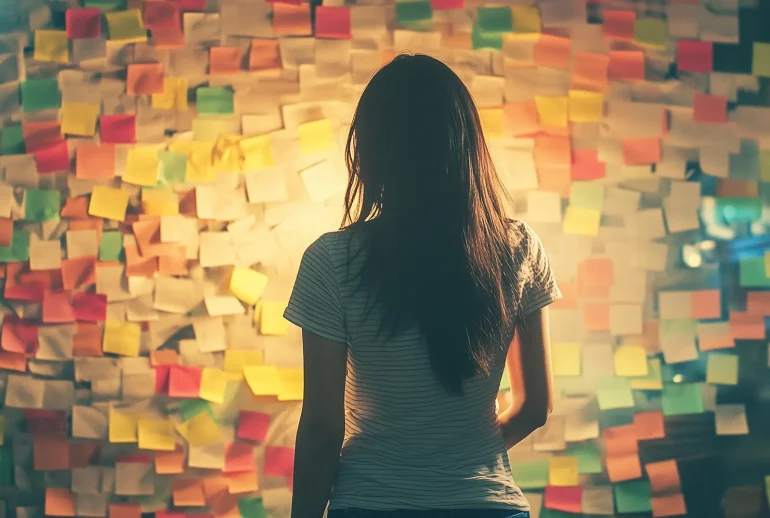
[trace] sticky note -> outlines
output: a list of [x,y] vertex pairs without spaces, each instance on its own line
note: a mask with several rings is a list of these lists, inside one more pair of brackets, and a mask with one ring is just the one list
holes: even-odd
[[257,170],[267,167],[273,166],[275,163],[272,146],[272,142],[269,135],[261,135],[257,136],[242,138],[238,143],[239,147],[244,159],[242,170],[246,172]]
[[762,255],[758,256],[744,256],[739,258],[739,285],[746,288],[763,288],[770,287],[770,276],[767,272],[765,264],[765,257]]
[[613,50],[609,52],[608,79],[612,80],[629,81],[642,81],[645,77],[645,59],[643,51],[631,50]]
[[597,381],[597,389],[596,391],[599,408],[603,410],[622,408],[630,408],[634,406],[633,396],[627,378],[613,378],[604,378]]
[[722,124],[727,122],[727,98],[720,95],[712,95],[700,93],[696,93],[694,98],[693,109],[693,119],[698,122],[717,124]]
[[538,8],[534,6],[516,5],[510,6],[513,22],[513,31],[516,33],[524,33],[528,34],[539,33],[541,32],[541,17]]
[[639,390],[662,390],[661,360],[657,358],[649,358],[647,361],[647,375],[629,380],[629,384],[632,389]]
[[190,445],[194,447],[203,446],[221,441],[221,432],[218,424],[207,412],[201,412],[196,415],[184,423],[184,428],[186,438]]
[[92,192],[89,207],[89,215],[102,218],[119,221],[124,221],[129,199],[129,194],[123,190],[102,186],[95,186]]
[[557,343],[552,344],[552,361],[553,375],[558,376],[579,376],[581,373],[581,349],[579,343]]
[[490,7],[479,7],[477,10],[477,23],[481,30],[485,32],[513,32],[513,21],[511,8],[508,6],[492,6]]
[[545,126],[550,126],[563,127],[567,126],[568,116],[567,117],[568,103],[568,98],[561,96],[555,97],[535,96],[535,101],[537,108],[538,115],[540,123]]
[[183,421],[187,421],[201,412],[206,412],[213,416],[210,403],[200,399],[185,399],[180,401],[179,402],[179,414],[182,420]]
[[706,378],[707,383],[726,385],[737,385],[738,381],[738,356],[734,354],[711,353],[708,356]]
[[113,320],[106,320],[104,327],[104,332],[102,349],[106,353],[111,353],[126,356],[138,356],[140,348],[141,328],[139,324],[131,322],[124,322]]
[[713,42],[705,41],[678,40],[677,43],[677,66],[678,70],[690,72],[703,73],[711,72],[713,69]]
[[141,449],[167,451],[174,451],[176,448],[176,442],[175,431],[173,423],[165,419],[152,419],[140,418],[137,425],[138,447]]
[[660,161],[661,155],[660,139],[656,137],[648,137],[644,138],[626,138],[622,139],[622,145],[623,163],[628,166],[643,165],[651,165]]
[[133,443],[138,441],[138,423],[140,416],[136,414],[131,414],[118,411],[114,409],[110,409],[109,414],[109,441],[112,443]]
[[101,143],[118,144],[131,144],[135,142],[136,124],[136,116],[133,114],[111,114],[107,115],[102,115],[99,120]]
[[634,27],[634,42],[641,46],[656,48],[664,48],[668,37],[668,26],[667,21],[650,18],[636,19]]
[[619,513],[646,513],[652,511],[651,495],[651,491],[649,482],[645,480],[635,480],[612,485],[618,514]]
[[244,367],[243,373],[247,383],[252,392],[255,396],[278,395],[282,389],[278,369],[275,365],[252,365]]
[[753,41],[752,68],[752,75],[760,77],[770,77],[770,43]]
[[287,306],[287,302],[264,301],[261,303],[260,322],[260,334],[265,335],[271,335],[278,336],[287,334],[289,322],[282,316]]
[[577,486],[579,482],[578,458],[571,456],[554,456],[549,459],[549,484],[553,486]]
[[280,368],[278,372],[281,390],[278,394],[278,401],[299,401],[303,399],[304,385],[304,376],[302,368]]
[[249,366],[258,366],[263,364],[263,358],[262,351],[243,349],[225,349],[223,368],[232,379],[243,379],[244,369]]
[[405,26],[420,24],[428,20],[432,20],[433,12],[430,1],[421,1],[400,2],[396,2],[396,19],[399,24]]
[[126,93],[129,95],[147,95],[164,93],[164,66],[160,63],[138,63],[136,64],[128,64],[126,78]]
[[261,296],[267,284],[268,280],[267,276],[250,268],[236,267],[233,270],[230,280],[230,291],[240,300],[250,305],[255,305]]
[[142,16],[139,9],[131,9],[123,11],[106,12],[104,15],[107,21],[108,35],[109,40],[131,43],[143,42],[147,40],[147,33],[142,21]]
[[169,110],[174,109],[178,111],[183,111],[187,109],[188,85],[188,81],[186,77],[163,77],[163,88],[161,92],[152,94],[151,103],[153,108]]
[[604,197],[604,186],[600,184],[585,182],[575,182],[571,184],[570,197],[570,206],[574,206],[582,208],[601,211],[603,207]]
[[209,73],[212,75],[228,75],[237,74],[241,69],[242,50],[238,47],[228,47],[220,46],[218,47],[213,47],[209,49]]
[[614,358],[615,364],[615,372],[617,376],[631,377],[644,376],[648,375],[648,365],[646,355],[646,351],[644,347],[635,345],[622,345],[616,349]]
[[36,30],[34,36],[34,60],[39,61],[61,63],[65,64],[69,62],[69,43],[67,38],[66,31],[52,30]]
[[349,6],[328,6],[322,5],[315,8],[315,37],[320,38],[343,39],[351,39],[351,14]]
[[503,137],[503,110],[498,108],[479,109],[479,115],[482,127],[482,131],[487,139],[498,139]]
[[139,146],[129,149],[126,164],[126,168],[123,177],[123,181],[134,184],[144,186],[152,186],[156,185],[157,179],[157,174],[159,163],[158,150],[150,146]]
[[21,125],[10,123],[3,126],[0,136],[0,154],[5,155],[11,155],[26,154],[26,146],[24,140],[24,133]]
[[598,234],[601,220],[601,211],[593,209],[588,209],[577,206],[568,206],[565,213],[563,223],[563,229],[565,233],[570,234],[590,236],[595,236]]
[[226,372],[218,369],[207,368],[203,367],[200,384],[199,398],[210,402],[222,404],[225,400],[225,393],[228,380]]
[[[22,104],[22,108],[24,112],[32,112],[59,108],[61,103],[61,95],[56,78],[43,78],[39,79],[28,79],[21,83],[20,89]],[[3,131],[6,131],[4,126]]]
[[197,111],[199,115],[230,115],[234,113],[234,93],[232,89],[228,87],[200,87],[196,89],[196,95]]
[[0,246],[0,262],[21,262],[29,260],[29,250],[30,234],[28,231],[18,230],[14,230],[12,236],[12,242],[10,246]]
[[568,115],[569,121],[576,122],[596,122],[600,121],[603,115],[604,99],[603,93],[580,90],[569,90],[568,95]]
[[626,41],[631,41],[634,37],[636,17],[636,12],[629,10],[617,10],[605,9],[603,12],[603,18],[602,33],[605,38]]
[[679,415],[701,413],[705,411],[704,406],[702,390],[699,383],[676,383],[674,384],[664,384],[662,394],[662,408],[664,415],[668,416],[673,415]]
[[483,31],[478,24],[473,24],[471,35],[472,50],[488,49],[503,50],[503,32],[491,32]]
[[99,113],[99,106],[87,103],[64,103],[62,107],[61,132],[65,134],[80,136],[93,136],[96,131],[96,124]]
[[534,460],[536,461],[515,462],[511,464],[511,470],[515,481],[518,487],[522,489],[533,489],[544,488],[549,484],[550,468],[548,460]]
[[577,458],[578,462],[578,470],[579,474],[595,474],[603,472],[601,453],[597,445],[592,442],[586,442],[582,443],[573,443],[568,445],[566,452],[567,455]]
[[59,212],[61,208],[61,193],[57,190],[27,189],[25,199],[25,210],[24,219],[28,221],[40,222],[59,219]]
[[569,68],[570,62],[571,38],[563,37],[545,34],[540,34],[535,45],[534,54],[535,64],[540,67],[563,69]]
[[297,131],[300,145],[300,151],[304,154],[310,154],[328,151],[334,148],[334,140],[332,126],[330,119],[322,119],[314,121],[299,124]]

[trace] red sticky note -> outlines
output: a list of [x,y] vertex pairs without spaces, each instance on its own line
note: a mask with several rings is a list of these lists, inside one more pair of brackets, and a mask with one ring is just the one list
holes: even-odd
[[57,411],[34,409],[24,409],[24,418],[26,426],[26,431],[31,434],[52,434],[66,432],[67,428],[67,414],[63,411]]
[[722,124],[727,122],[727,100],[724,96],[696,93],[693,106],[693,120],[700,122],[707,123]]
[[250,471],[254,470],[255,464],[254,445],[249,443],[236,441],[225,445],[225,465],[222,473],[232,473]]
[[582,488],[579,486],[567,487],[549,486],[545,488],[544,505],[547,509],[572,513],[581,513]]
[[293,476],[294,455],[295,451],[293,448],[285,447],[268,446],[265,451],[264,474],[268,476],[275,476],[289,478]]
[[72,303],[72,293],[68,290],[44,290],[42,306],[42,321],[45,323],[66,323],[75,321],[75,315]]
[[71,39],[82,38],[98,38],[101,34],[101,10],[97,8],[75,8],[66,10],[65,17],[65,23],[67,38]]
[[143,24],[147,29],[161,31],[172,31],[181,29],[180,3],[175,1],[153,0],[144,3],[143,18]]
[[432,9],[437,10],[445,10],[462,9],[464,6],[464,0],[431,0],[431,5]]
[[571,145],[569,137],[543,134],[535,136],[534,143],[534,158],[536,166],[551,167],[563,167],[569,169],[572,161],[571,152]]
[[164,66],[160,63],[140,63],[138,64],[130,64],[127,66],[126,87],[126,93],[129,95],[146,95],[163,93],[164,89]]
[[33,463],[34,469],[38,471],[69,470],[71,466],[70,462],[69,447],[67,436],[63,434],[41,434],[33,437]]
[[46,148],[64,141],[61,131],[60,124],[55,121],[44,121],[22,122],[22,131],[27,153],[33,153],[41,149]]
[[603,10],[603,20],[602,33],[605,38],[627,41],[632,41],[634,37],[634,29],[636,18],[636,11]]
[[99,120],[101,142],[112,144],[130,144],[134,143],[136,138],[135,133],[136,127],[135,114],[113,114],[111,115],[102,115]]
[[206,8],[206,0],[178,0],[180,7],[180,11],[204,11]]
[[638,165],[650,165],[659,162],[661,156],[660,139],[655,137],[649,137],[645,138],[625,138],[622,142],[622,148],[624,164],[629,166]]
[[79,321],[96,322],[102,322],[106,320],[107,300],[107,296],[103,294],[84,292],[78,292],[73,296],[72,305],[75,319]]
[[169,391],[170,365],[154,365],[153,368],[155,371],[155,393],[168,394]]
[[34,154],[37,166],[37,170],[39,174],[47,173],[51,173],[67,171],[70,166],[70,159],[66,141],[63,140],[50,146],[37,150]]
[[2,328],[2,333],[0,337],[0,345],[4,351],[30,356],[34,356],[38,348],[38,328],[33,320],[26,319],[22,319],[14,315],[10,315],[6,314],[3,319]]
[[266,439],[269,426],[271,419],[270,415],[266,413],[249,411],[241,411],[239,415],[237,434],[238,438],[262,442]]
[[592,180],[606,177],[605,163],[599,160],[597,150],[583,149],[574,149],[572,153],[571,178],[576,181]]
[[202,368],[177,365],[172,365],[169,372],[168,393],[170,397],[187,398],[197,398],[199,394],[202,372]]
[[352,39],[351,28],[350,8],[345,6],[325,6],[319,5],[315,10],[315,37],[320,38],[345,39]]
[[713,71],[713,42],[684,40],[677,41],[677,66],[678,70],[683,71],[704,73]]
[[608,77],[611,80],[628,81],[640,81],[644,80],[645,74],[645,67],[644,54],[642,51],[630,50],[613,50],[609,52]]
[[5,298],[11,300],[18,300],[42,303],[43,293],[45,288],[58,288],[62,287],[61,273],[60,270],[52,270],[30,271],[27,263],[8,263],[6,266],[6,277],[4,295]]

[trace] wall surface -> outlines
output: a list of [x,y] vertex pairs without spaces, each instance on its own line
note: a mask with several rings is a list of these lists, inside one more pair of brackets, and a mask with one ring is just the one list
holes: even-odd
[[504,3],[452,0],[344,3],[244,0],[1,0],[0,5],[0,257],[3,275],[0,363],[3,393],[0,492],[7,515],[136,518],[141,512],[176,518],[183,514],[246,518],[288,515],[294,436],[302,398],[301,335],[281,317],[305,246],[339,224],[346,178],[341,149],[357,98],[374,71],[399,51],[423,52],[444,60],[465,80],[480,107],[487,142],[519,216],[535,227],[545,244],[564,296],[551,311],[553,360],[559,400],[549,424],[510,452],[514,477],[532,502],[534,516],[767,516],[770,493],[770,392],[767,323],[770,312],[770,8],[754,2],[527,0]]

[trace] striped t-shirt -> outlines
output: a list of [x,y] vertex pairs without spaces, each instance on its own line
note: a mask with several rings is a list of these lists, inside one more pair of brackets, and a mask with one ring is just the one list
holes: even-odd
[[[366,294],[359,289],[357,276],[349,274],[360,267],[364,255],[354,253],[361,240],[354,230],[327,233],[316,240],[304,254],[292,295],[284,316],[294,324],[327,339],[345,344],[349,347],[345,402],[345,437],[330,504],[330,509],[361,508],[374,510],[464,508],[510,508],[528,511],[529,506],[521,491],[514,483],[501,430],[497,422],[495,405],[505,364],[507,347],[499,352],[490,376],[465,381],[463,395],[449,395],[437,381],[430,365],[427,347],[416,330],[402,333],[392,340],[378,336],[379,316],[378,310],[366,311]],[[522,313],[533,312],[561,297],[539,238],[527,225],[517,222],[521,230],[524,261],[518,276],[520,285],[515,292],[520,296]]]

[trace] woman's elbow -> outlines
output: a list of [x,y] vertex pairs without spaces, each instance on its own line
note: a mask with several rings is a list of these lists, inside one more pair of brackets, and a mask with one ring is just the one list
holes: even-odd
[[551,414],[553,409],[553,405],[551,401],[549,401],[541,405],[534,406],[528,409],[529,419],[534,429],[540,428],[546,424],[548,419]]

